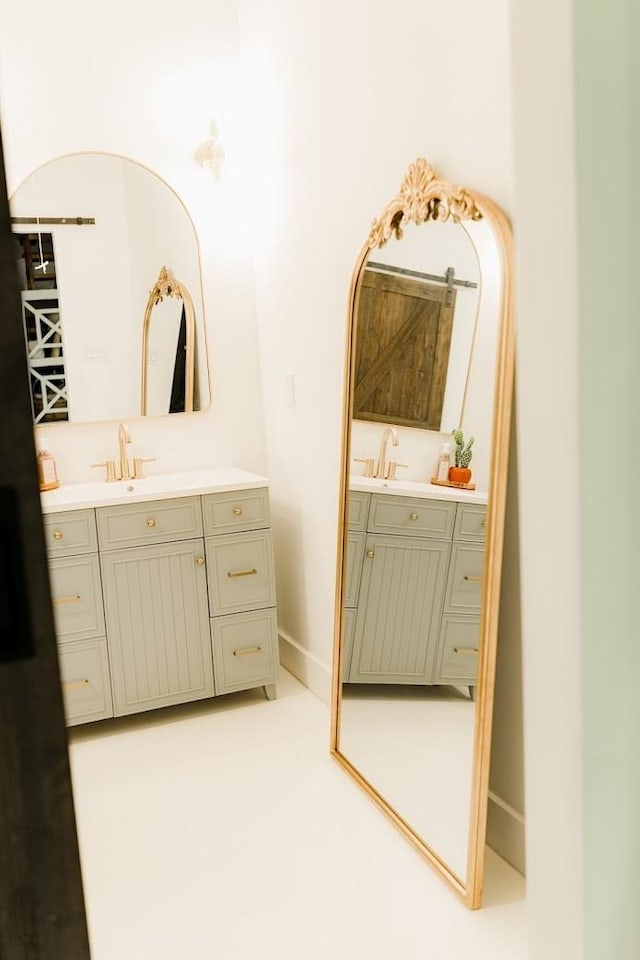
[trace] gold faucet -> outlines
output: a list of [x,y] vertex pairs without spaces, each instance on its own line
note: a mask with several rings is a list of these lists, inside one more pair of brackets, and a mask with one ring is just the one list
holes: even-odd
[[395,429],[391,427],[387,427],[384,431],[382,436],[375,469],[374,473],[374,477],[381,478],[386,478],[388,467],[386,461],[387,441],[391,438],[393,446],[398,446],[399,441],[397,433]]
[[91,467],[106,467],[106,482],[112,482],[126,480],[139,480],[145,477],[143,465],[148,462],[153,462],[156,458],[135,457],[132,464],[127,453],[127,445],[132,442],[130,427],[124,423],[120,423],[118,427],[119,459],[117,466],[114,460],[109,460],[95,464],[91,464]]
[[132,442],[129,425],[120,422],[118,429],[119,447],[119,479],[124,480],[133,479],[133,475],[131,471],[131,467],[127,453],[126,446]]

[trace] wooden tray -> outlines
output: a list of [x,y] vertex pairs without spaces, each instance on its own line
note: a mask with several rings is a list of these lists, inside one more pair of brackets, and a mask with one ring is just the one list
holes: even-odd
[[433,484],[447,487],[467,490],[472,491],[476,490],[476,487],[475,483],[464,483],[446,480],[439,480],[435,478],[431,478],[430,482]]

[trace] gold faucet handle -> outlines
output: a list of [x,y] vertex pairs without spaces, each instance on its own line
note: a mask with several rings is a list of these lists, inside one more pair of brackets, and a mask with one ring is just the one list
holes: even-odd
[[365,465],[363,472],[363,476],[367,478],[373,477],[374,462],[373,458],[354,458],[354,462],[359,462]]
[[134,458],[133,465],[133,479],[143,479],[145,475],[143,467],[143,464],[149,462],[155,462],[157,458],[142,458],[138,457]]
[[409,465],[400,463],[391,460],[388,464],[388,468],[387,479],[393,480],[397,478],[397,467],[408,468]]
[[106,482],[115,482],[117,479],[115,463],[112,459],[94,464],[90,464],[91,468],[95,468],[106,467],[106,476],[105,478]]

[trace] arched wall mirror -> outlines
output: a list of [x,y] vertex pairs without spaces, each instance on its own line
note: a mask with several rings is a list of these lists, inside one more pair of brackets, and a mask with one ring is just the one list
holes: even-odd
[[164,180],[137,162],[113,154],[81,153],[59,157],[38,168],[23,181],[10,201],[27,348],[34,424],[118,420],[206,409],[210,396],[199,249],[193,222],[180,198]]
[[492,200],[444,181],[422,158],[411,165],[397,194],[373,224],[353,270],[349,310],[337,575],[331,749],[337,759],[472,909],[481,905],[510,414],[513,374],[513,335],[511,311],[511,236],[505,215]]

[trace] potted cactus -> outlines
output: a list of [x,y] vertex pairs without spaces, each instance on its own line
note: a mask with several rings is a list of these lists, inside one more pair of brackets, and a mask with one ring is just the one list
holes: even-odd
[[463,431],[457,428],[452,434],[455,445],[455,455],[454,453],[455,466],[450,466],[448,478],[451,483],[467,484],[471,481],[472,471],[468,468],[472,458],[474,437],[470,437],[465,443]]

